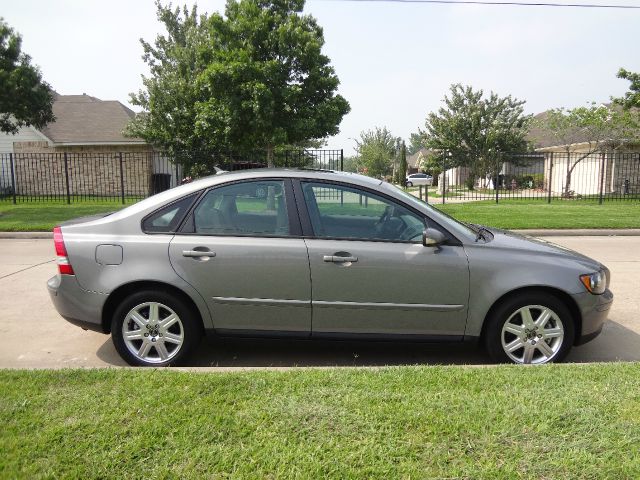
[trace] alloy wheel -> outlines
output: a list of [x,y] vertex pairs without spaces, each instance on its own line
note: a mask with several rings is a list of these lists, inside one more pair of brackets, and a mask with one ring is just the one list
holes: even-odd
[[127,349],[138,359],[147,363],[163,363],[169,361],[178,354],[184,342],[184,329],[181,319],[170,307],[158,302],[146,302],[133,307],[127,314],[122,326],[122,336]]
[[503,350],[513,362],[525,364],[543,364],[553,360],[557,355],[563,345],[564,335],[564,326],[559,316],[550,308],[540,305],[528,305],[520,308],[511,314],[503,326],[501,334],[501,342]]

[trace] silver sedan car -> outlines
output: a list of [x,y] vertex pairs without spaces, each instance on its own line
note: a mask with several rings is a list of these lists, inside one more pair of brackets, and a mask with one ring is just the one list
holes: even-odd
[[460,223],[392,185],[366,176],[326,171],[261,169],[213,176],[163,192],[110,215],[65,223],[53,231],[60,272],[47,282],[51,298],[61,316],[78,326],[111,335],[117,350],[130,365],[162,366],[182,363],[204,335],[294,337],[305,339],[358,339],[435,342],[477,342],[484,346],[494,361],[533,364],[561,361],[572,347],[597,337],[612,302],[609,270],[599,262],[550,243],[491,228]]

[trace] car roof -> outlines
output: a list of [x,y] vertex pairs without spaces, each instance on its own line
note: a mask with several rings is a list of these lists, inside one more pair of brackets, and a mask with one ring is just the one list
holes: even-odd
[[372,187],[379,186],[382,182],[381,180],[355,173],[331,170],[296,168],[258,168],[222,173],[202,178],[171,190],[183,189],[181,195],[187,194],[192,191],[195,191],[215,185],[235,181],[278,177],[299,178],[323,180],[343,181],[349,183]]

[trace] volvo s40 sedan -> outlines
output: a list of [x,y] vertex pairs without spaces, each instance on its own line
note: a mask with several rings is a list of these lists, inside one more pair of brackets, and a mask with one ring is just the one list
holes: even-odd
[[53,231],[60,272],[47,283],[55,307],[65,319],[84,328],[110,334],[117,350],[130,365],[161,366],[182,363],[205,334],[220,336],[254,336],[411,341],[480,342],[495,361],[538,364],[561,360],[573,346],[593,339],[600,331],[612,302],[609,270],[599,262],[554,244],[487,227],[460,223],[392,185],[361,175],[325,171],[261,169],[213,176],[163,192],[108,216],[66,223]]

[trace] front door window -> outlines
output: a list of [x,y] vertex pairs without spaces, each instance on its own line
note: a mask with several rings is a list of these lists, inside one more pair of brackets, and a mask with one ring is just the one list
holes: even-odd
[[402,205],[379,195],[346,186],[311,182],[303,182],[302,187],[315,237],[320,238],[350,239],[399,242],[420,242],[425,224],[424,219]]

